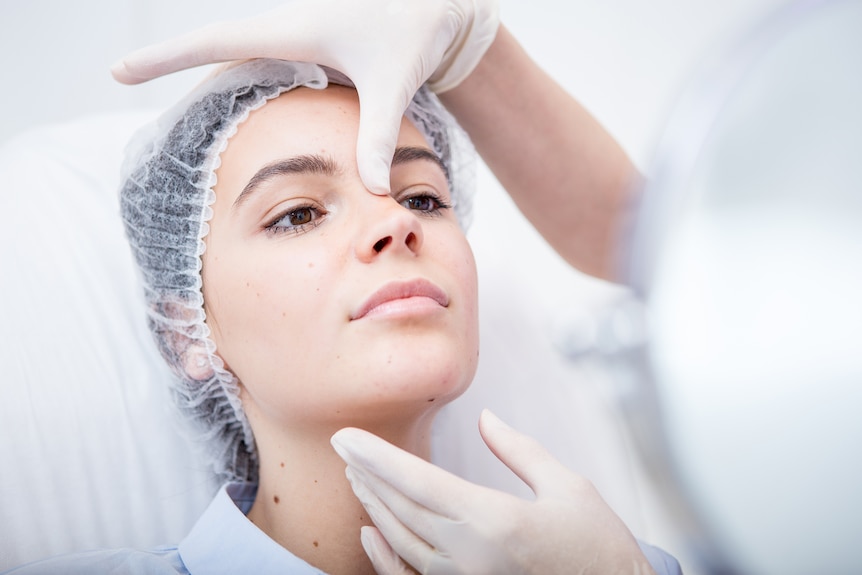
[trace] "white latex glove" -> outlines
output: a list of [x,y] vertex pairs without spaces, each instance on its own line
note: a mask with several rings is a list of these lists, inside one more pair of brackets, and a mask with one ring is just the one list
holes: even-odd
[[135,84],[183,69],[210,63],[264,57],[314,62],[334,68],[347,75],[356,86],[361,104],[357,156],[360,175],[367,188],[377,194],[389,194],[389,171],[402,116],[414,93],[426,80],[437,93],[454,88],[473,70],[493,40],[499,27],[498,0],[294,0],[266,13],[246,19],[209,25],[183,36],[138,50],[128,55],[112,67],[114,78],[122,83]]
[[535,491],[536,499],[531,501],[467,482],[364,431],[353,428],[342,429],[331,438],[334,448],[347,463],[347,474],[357,496],[368,511],[376,527],[364,527],[360,539],[379,575],[411,573],[409,565],[424,574],[582,574],[640,574],[655,573],[630,532],[587,480],[565,468],[536,441],[513,430],[486,410],[480,418],[480,433],[491,451]]

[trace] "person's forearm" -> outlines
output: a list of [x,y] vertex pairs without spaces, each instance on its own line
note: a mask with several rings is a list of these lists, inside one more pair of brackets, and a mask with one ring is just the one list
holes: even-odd
[[640,176],[623,150],[593,116],[532,61],[510,33],[501,25],[496,38],[475,70],[457,87],[441,95],[442,101],[468,132],[481,156],[523,213],[557,252],[569,263],[583,272],[609,280],[618,280],[617,258],[620,232],[630,206],[629,198]]

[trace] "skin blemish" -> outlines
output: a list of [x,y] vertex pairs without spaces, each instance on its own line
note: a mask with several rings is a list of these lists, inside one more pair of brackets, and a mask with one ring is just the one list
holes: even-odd
[[308,264],[308,268],[314,268],[314,264],[313,262],[309,262]]
[[314,547],[318,547],[319,545],[318,541],[313,541],[313,543]]
[[430,402],[434,402],[436,398],[431,398],[429,399],[428,400],[429,404]]
[[281,468],[284,468],[285,467],[285,463],[283,462],[281,462],[280,465]]
[[275,504],[279,504],[280,500],[280,499],[276,494],[273,498],[273,500]]

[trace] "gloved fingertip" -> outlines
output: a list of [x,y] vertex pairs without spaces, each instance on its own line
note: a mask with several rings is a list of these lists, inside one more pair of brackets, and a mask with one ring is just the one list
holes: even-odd
[[368,445],[364,441],[363,434],[360,430],[353,428],[343,428],[331,436],[330,442],[333,448],[336,452],[348,465],[358,469],[364,469],[368,467],[367,455]]
[[349,465],[345,468],[345,474],[355,493],[357,491],[363,492],[367,489],[362,481],[359,477],[357,471]]
[[335,432],[331,437],[330,441],[333,446],[339,453],[343,452],[347,455],[350,455],[350,452],[358,448],[357,443],[361,436],[362,432],[356,428],[346,427]]
[[382,574],[386,575],[393,574],[406,573],[407,570],[402,561],[387,543],[378,529],[372,526],[363,526],[360,530],[360,540],[364,550],[378,574]]
[[384,520],[384,516],[382,510],[382,504],[379,499],[363,480],[358,471],[348,466],[345,472],[352,490],[357,498],[366,510],[374,523],[379,524],[378,522]]
[[350,450],[344,438],[344,435],[341,431],[337,432],[331,437],[330,442],[333,448],[336,452],[345,462],[349,464],[351,457]]
[[376,529],[368,526],[363,526],[360,530],[360,541],[365,552],[377,571],[383,564],[383,560],[385,556],[381,552],[379,545],[376,540],[375,533]]
[[361,178],[367,189],[372,193],[376,195],[390,195],[390,162],[379,156],[376,156],[370,159],[361,160],[358,167]]
[[373,559],[380,556],[380,548],[378,540],[379,531],[375,527],[366,525],[360,528],[360,540],[364,550],[369,557]]
[[480,415],[480,421],[483,426],[492,425],[500,429],[509,430],[513,430],[510,426],[503,421],[495,414],[491,411],[485,407],[482,411]]
[[378,184],[372,184],[368,186],[369,191],[375,195],[382,196],[386,196],[390,194],[390,188],[382,184],[376,185]]
[[110,66],[110,71],[114,79],[119,82],[125,84],[137,84],[145,80],[130,73],[126,65],[125,60],[121,59]]

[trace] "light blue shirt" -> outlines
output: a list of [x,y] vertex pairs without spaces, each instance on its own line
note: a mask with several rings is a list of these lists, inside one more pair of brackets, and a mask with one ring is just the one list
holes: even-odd
[[[147,551],[129,549],[101,550],[65,555],[32,563],[7,571],[3,575],[44,575],[48,574],[79,575],[233,575],[252,572],[258,575],[327,575],[290,552],[270,538],[246,517],[254,501],[257,488],[256,484],[230,483],[222,487],[185,539],[178,545],[163,546]],[[641,548],[658,575],[681,575],[680,567],[675,559],[660,549],[641,543]]]
[[256,484],[229,483],[223,486],[189,533],[179,545],[168,545],[144,551],[131,549],[99,550],[60,556],[32,563],[6,572],[10,575],[40,575],[56,573],[66,575],[234,575],[246,573],[267,574],[325,575],[323,572],[297,557],[269,537],[246,517],[253,503],[257,488]]
[[683,575],[681,568],[677,560],[666,552],[657,547],[638,541],[641,550],[644,554],[653,569],[657,575]]

